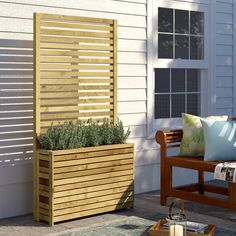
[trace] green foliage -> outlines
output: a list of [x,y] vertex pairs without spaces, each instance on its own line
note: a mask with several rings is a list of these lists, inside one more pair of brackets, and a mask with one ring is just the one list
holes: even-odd
[[61,150],[85,147],[104,145],[116,144],[120,144],[125,143],[130,134],[130,128],[126,132],[121,121],[114,125],[110,123],[108,119],[104,119],[103,123],[101,124],[91,119],[86,123],[79,121],[76,123],[66,122],[58,126],[53,126],[53,124],[49,127],[46,134],[42,134],[39,136],[39,140],[41,148],[49,150]]

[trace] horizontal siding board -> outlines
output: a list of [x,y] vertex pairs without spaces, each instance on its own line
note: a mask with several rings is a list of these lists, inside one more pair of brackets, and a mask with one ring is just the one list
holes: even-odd
[[216,66],[232,66],[233,64],[233,58],[232,56],[228,56],[216,55]]
[[233,95],[233,89],[232,87],[228,88],[220,87],[222,88],[216,88],[216,97],[231,98]]
[[146,100],[146,89],[119,89],[118,92],[118,101],[124,102],[125,101],[142,101]]
[[233,31],[233,25],[231,24],[227,24],[217,23],[216,26],[216,32],[217,34],[232,35]]
[[220,13],[218,12],[228,13],[232,14],[233,10],[233,6],[234,5],[223,2],[217,2],[216,5],[216,12]]
[[119,76],[146,76],[146,65],[124,65],[122,64],[118,66],[118,72]]
[[84,0],[80,0],[79,2],[72,1],[68,2],[69,1],[64,1],[50,0],[52,1],[42,0],[35,4],[35,1],[31,0],[14,0],[14,4],[18,3],[17,6],[22,5],[27,5],[41,7],[52,7],[55,9],[59,8],[68,9],[76,9],[93,11],[98,12],[118,12],[123,14],[146,15],[146,8],[145,4],[138,4],[130,2],[114,1],[112,0],[105,2],[102,0],[92,0],[88,1]]
[[130,127],[131,135],[130,133],[130,138],[145,138],[147,134],[146,125],[140,125],[138,126],[132,126]]
[[[129,52],[118,52],[118,63],[121,64],[146,64],[146,53]],[[118,66],[119,68],[119,65]]]
[[127,102],[118,102],[118,114],[124,114],[141,113],[145,113],[146,111],[146,101],[134,101],[130,102],[131,101]]
[[[0,186],[13,184],[31,182],[32,180],[32,164],[28,163],[29,164],[22,165],[18,165],[16,169],[16,166],[4,166],[4,168],[1,168],[0,177]],[[7,174],[10,173],[11,173],[11,175]]]
[[130,88],[131,89],[142,88],[146,88],[147,86],[146,81],[146,77],[138,77],[140,76],[133,77],[129,77],[123,76],[125,77],[118,76],[118,88],[121,89],[126,89]]
[[233,20],[233,14],[225,13],[216,13],[216,21],[217,23],[221,23],[228,24],[226,23],[232,24]]
[[147,48],[146,45],[146,41],[144,40],[140,40],[134,39],[130,40],[124,39],[119,39],[118,42],[118,51],[123,51],[132,52],[130,51],[137,52],[146,52]]
[[233,76],[233,70],[232,66],[218,66],[214,69],[216,69],[216,75],[219,76]]
[[218,108],[223,108],[221,109],[226,108],[232,108],[233,106],[233,99],[231,98],[216,98],[217,109]]
[[160,164],[160,151],[158,150],[140,150],[135,152],[135,167],[153,164]]
[[124,126],[129,126],[146,125],[147,123],[146,114],[144,113],[140,113],[136,114],[119,114],[118,117],[122,122]]
[[[32,20],[33,16],[33,12],[45,12],[55,14],[60,14],[76,16],[94,17],[101,18],[116,19],[118,20],[118,24],[119,26],[142,27],[146,28],[146,12],[144,15],[124,14],[118,12],[113,10],[112,8],[113,12],[96,12],[89,10],[90,11],[85,10],[81,10],[78,3],[78,9],[67,9],[50,7],[44,6],[40,6],[20,4],[1,2],[0,1],[1,16],[3,17],[7,17],[10,19],[14,18],[12,16],[21,20],[21,19]],[[105,4],[101,4],[102,7]],[[96,2],[95,5],[97,5]]]
[[226,114],[231,117],[233,116],[233,112],[232,108],[226,108],[220,109],[222,108],[216,108],[216,115],[225,115]]
[[227,76],[229,77],[225,76],[216,76],[216,86],[219,87],[232,87],[233,85],[233,77],[231,76]]
[[216,44],[223,45],[232,45],[233,43],[233,36],[231,35],[217,34],[216,37]]
[[221,45],[217,44],[216,47],[216,55],[231,56],[233,55],[233,46],[231,45]]

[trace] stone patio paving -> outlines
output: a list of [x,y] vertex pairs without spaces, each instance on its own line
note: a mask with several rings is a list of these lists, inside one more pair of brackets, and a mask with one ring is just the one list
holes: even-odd
[[[104,222],[108,223],[111,222],[126,218],[130,216],[138,216],[143,218],[147,218],[158,213],[162,213],[166,215],[168,211],[168,207],[164,207],[159,205],[159,191],[154,191],[156,192],[152,192],[141,194],[135,195],[135,208],[131,210],[124,210],[113,212],[108,214],[104,214],[65,222],[57,224],[53,227],[49,227],[46,223],[42,222],[36,222],[32,220],[32,215],[28,215],[11,218],[0,220],[0,235],[9,236],[26,236],[30,235],[35,236],[39,236],[48,235],[67,230],[71,230],[82,227],[93,226],[100,224]],[[190,202],[186,202],[185,206],[187,218],[188,217],[200,222],[216,224],[222,228],[232,230],[230,231],[235,231],[236,236],[236,212],[231,211],[207,205]]]

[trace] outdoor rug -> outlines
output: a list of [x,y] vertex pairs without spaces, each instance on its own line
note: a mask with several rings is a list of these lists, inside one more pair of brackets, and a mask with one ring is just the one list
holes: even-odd
[[[118,220],[114,222],[101,224],[95,226],[89,227],[85,227],[72,230],[65,232],[64,232],[52,235],[65,236],[149,236],[148,231],[151,226],[159,219],[164,218],[164,215],[159,214],[147,219],[146,219],[134,216],[127,217],[126,219]],[[217,227],[216,231],[215,236],[236,236],[236,232],[234,232]]]

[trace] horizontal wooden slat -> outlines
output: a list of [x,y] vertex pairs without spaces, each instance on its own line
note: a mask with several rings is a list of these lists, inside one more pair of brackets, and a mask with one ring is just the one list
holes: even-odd
[[60,15],[44,13],[38,13],[41,20],[59,20],[63,21],[82,22],[89,22],[99,24],[113,24],[113,20],[109,19],[98,18],[90,17],[82,17],[76,16]]
[[49,209],[49,204],[43,203],[44,202],[39,202],[39,206],[40,208]]
[[78,106],[78,110],[91,110],[95,111],[96,110],[111,109],[113,108],[113,105],[93,105],[81,106],[82,105]]
[[[129,192],[125,192],[113,194],[110,195],[102,196],[96,198],[82,199],[77,201],[72,201],[65,203],[55,204],[54,206],[54,211],[67,208],[74,207],[82,205],[95,203],[98,202],[103,202],[108,200],[120,198],[125,197],[132,197],[134,195],[133,191]],[[45,207],[47,207],[47,204],[45,204]]]
[[41,173],[39,173],[39,177],[47,179],[49,179],[49,174]]
[[54,198],[59,198],[76,195],[88,193],[97,191],[101,191],[105,190],[114,189],[122,187],[126,187],[133,186],[133,180],[128,181],[120,182],[119,182],[108,184],[93,186],[84,188],[80,188],[72,190],[63,191],[57,192],[54,193]]
[[40,46],[41,50],[44,49],[63,49],[80,50],[86,50],[103,51],[111,51],[113,48],[113,46],[108,46],[94,45],[90,44],[86,45],[70,44],[63,43],[65,44],[59,43],[41,43]]
[[91,104],[96,103],[105,103],[112,102],[112,98],[92,98],[88,99],[90,98],[86,99],[87,98],[83,99],[78,99],[79,104],[84,104],[93,103]]
[[40,60],[41,63],[51,63],[49,64],[58,63],[72,63],[89,64],[106,64],[113,63],[113,59],[96,59],[84,58],[80,58],[62,57],[41,57]]
[[[113,183],[114,185],[118,182],[126,181],[130,181],[130,180],[134,181],[134,177],[133,174],[129,174],[129,175],[116,176],[107,178],[99,179],[93,179],[88,181],[73,183],[54,186],[54,193],[62,191],[72,190],[80,188],[86,188],[88,187],[101,185]],[[46,186],[41,189],[47,191],[47,186]]]
[[59,112],[74,111],[78,111],[78,105],[74,105],[76,106],[62,106],[46,107],[41,107],[41,112]]
[[[81,212],[92,209],[103,207],[110,205],[121,204],[126,204],[124,203],[133,201],[133,197],[126,197],[128,198],[124,198],[114,199],[108,200],[104,202],[100,202],[94,203],[89,204],[75,207],[58,210],[56,210],[54,211],[55,217],[57,216],[64,215],[69,213],[69,214],[77,212]],[[46,209],[45,212],[47,212]]]
[[69,69],[72,70],[104,70],[113,70],[113,66],[107,65],[104,66],[100,65],[82,65],[78,64],[74,65],[74,64],[69,65],[59,64],[53,64],[49,63],[51,64],[42,64],[41,67],[42,70],[46,69],[59,70]]
[[130,170],[126,170],[107,173],[103,173],[94,175],[86,176],[82,176],[73,178],[57,180],[54,181],[54,187],[62,185],[71,184],[75,183],[88,181],[92,180],[103,179],[115,177],[129,175],[133,174],[133,169],[128,169]]
[[49,210],[39,207],[39,213],[45,215],[49,216]]
[[112,116],[113,114],[113,112],[111,111],[107,111],[109,112],[86,112],[80,113],[79,112],[78,117],[84,117],[91,118],[99,116],[105,117],[106,116]]
[[[124,160],[120,160],[105,162],[107,161],[97,163],[89,164],[75,165],[70,167],[66,167],[56,168],[54,171],[55,175],[57,174],[70,172],[75,171],[87,170],[100,168],[104,167],[115,166],[119,166],[128,164],[132,164],[133,162],[133,160],[131,159],[126,159]],[[45,170],[43,172],[47,173],[45,168]]]
[[[122,144],[107,145],[91,147],[87,148],[88,147],[76,149],[65,150],[61,150],[53,151],[53,155],[55,156],[62,155],[72,154],[83,153],[87,153],[89,150],[89,152],[109,150],[118,149],[129,148],[133,148],[134,146],[134,144],[130,143],[126,143]],[[39,148],[39,153],[41,153],[41,151]]]
[[[48,113],[46,114],[42,113],[41,116],[41,120],[45,120],[48,119],[52,120],[61,119],[77,119],[77,113],[74,112],[74,111],[70,113],[67,111],[66,113],[48,114]],[[49,122],[52,122],[50,121],[46,122],[42,121],[41,124],[41,126],[45,126]],[[54,126],[55,125],[57,124],[53,122]],[[63,121],[60,122],[63,123]],[[50,126],[51,123],[49,123]]]
[[[90,175],[97,175],[103,173],[107,173],[119,171],[132,169],[133,165],[131,164],[126,164],[128,165],[117,166],[107,167],[96,169],[85,170],[77,172],[72,172],[57,174],[55,174],[54,178],[55,182],[57,180],[71,178],[80,177]],[[42,174],[41,172],[40,175]],[[45,173],[44,175],[46,175]]]
[[60,98],[58,97],[63,98],[76,98],[78,94],[78,92],[74,92],[68,91],[69,92],[64,92],[58,93],[60,92],[50,93],[42,93],[40,94],[40,98],[46,99],[47,98]]
[[[55,222],[57,222],[74,218],[87,216],[90,215],[102,213],[111,211],[126,208],[133,207],[133,202],[129,202],[124,204],[122,204],[124,203],[111,206],[107,206],[99,208],[86,211],[75,213],[71,214],[71,213],[67,215],[58,216],[54,218]],[[42,219],[49,219],[46,217],[42,217]]]
[[101,196],[106,196],[110,194],[119,193],[129,192],[134,190],[134,186],[125,186],[127,187],[122,187],[111,189],[94,192],[87,193],[83,194],[79,194],[66,197],[56,198],[54,200],[54,204],[62,203],[72,201],[76,201],[80,199],[91,198],[96,197],[94,198]]
[[49,35],[51,36],[40,36],[40,40],[44,42],[71,42],[76,43],[74,42],[81,43],[102,44],[114,45],[112,44],[115,42],[111,39],[94,38],[76,37],[64,37],[60,35],[53,36]]
[[77,98],[75,99],[63,99],[57,98],[59,99],[52,99],[48,100],[50,99],[44,100],[42,98],[40,102],[41,106],[45,106],[60,105],[69,105],[71,104],[76,105],[78,104],[78,100]]
[[69,85],[65,84],[67,85],[55,85],[57,86],[49,85],[41,85],[41,92],[67,92],[67,91],[69,92],[76,91],[77,93],[78,89],[78,86],[74,85]]
[[101,150],[84,153],[72,154],[54,156],[55,165],[54,163],[55,168],[62,166],[73,165],[74,161],[76,166],[77,165],[87,163],[91,163],[102,162],[108,160],[108,161],[126,159],[131,159],[132,155],[133,148],[123,148],[121,149]]
[[54,71],[48,71],[46,72],[41,72],[41,76],[44,77],[58,77],[60,76],[65,77],[72,76],[76,76],[93,77],[91,76],[98,77],[109,76],[113,76],[113,72],[79,72],[63,71],[58,72]]
[[[50,196],[49,192],[41,190],[39,190],[39,195],[46,197],[50,198],[48,197]],[[40,175],[43,173],[39,173],[39,176],[42,177]]]
[[41,29],[40,33],[42,34],[40,35],[55,35],[72,36],[88,37],[93,38],[91,37],[100,38],[109,38],[109,39],[113,38],[113,33],[105,33],[95,32],[77,31],[65,30],[47,29]]
[[69,28],[69,29],[73,28],[78,29],[76,28],[83,29],[99,30],[104,31],[113,31],[113,27],[105,25],[100,25],[88,24],[68,23],[60,22],[42,21],[41,24],[41,28],[42,26],[46,27]]
[[40,172],[49,174],[50,172],[49,168],[40,166],[39,169]]
[[[105,57],[109,57],[107,58],[113,57],[113,53],[111,52],[81,52],[75,51],[69,50],[71,51],[53,50],[44,50],[40,52],[41,57],[42,55],[59,56],[65,57],[70,56],[78,56],[95,57],[100,57],[98,58]],[[93,58],[91,59],[95,59],[97,58]]]

